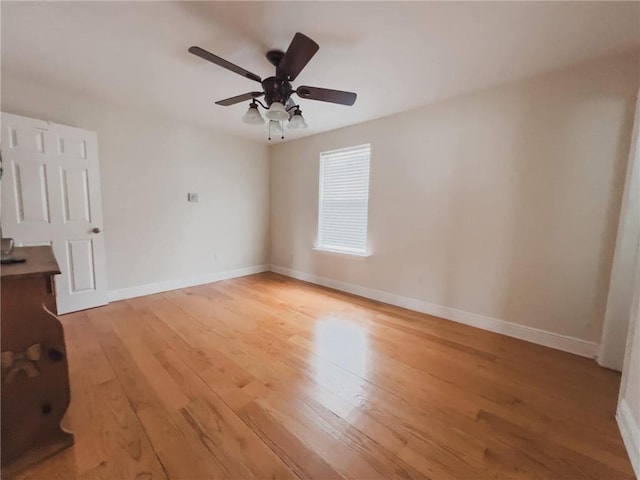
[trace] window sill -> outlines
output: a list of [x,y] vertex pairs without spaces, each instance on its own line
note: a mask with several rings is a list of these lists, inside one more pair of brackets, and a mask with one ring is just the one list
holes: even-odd
[[360,253],[350,252],[339,250],[333,250],[324,248],[314,247],[313,250],[323,254],[326,254],[347,257],[359,260],[364,260],[369,257],[370,257],[370,253]]

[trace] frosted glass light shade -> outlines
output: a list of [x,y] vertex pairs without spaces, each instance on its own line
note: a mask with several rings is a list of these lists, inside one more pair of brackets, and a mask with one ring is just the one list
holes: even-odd
[[288,128],[293,129],[303,129],[308,127],[304,118],[301,113],[298,112],[300,111],[296,111],[296,112],[291,118],[288,125]]
[[282,121],[289,119],[289,114],[286,110],[283,104],[279,102],[273,102],[268,109],[265,114],[267,118],[271,120]]
[[263,118],[258,110],[257,105],[250,105],[250,107],[242,118],[242,120],[244,123],[256,125],[264,124],[265,122]]
[[281,125],[279,121],[274,120],[270,120],[269,124],[270,130],[271,135],[278,135],[278,136],[283,134],[283,130]]

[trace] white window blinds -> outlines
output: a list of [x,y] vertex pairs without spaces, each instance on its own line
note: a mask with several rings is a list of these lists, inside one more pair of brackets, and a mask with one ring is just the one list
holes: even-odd
[[361,254],[366,254],[370,155],[370,144],[325,152],[320,154],[320,174],[318,240],[317,248],[348,253]]

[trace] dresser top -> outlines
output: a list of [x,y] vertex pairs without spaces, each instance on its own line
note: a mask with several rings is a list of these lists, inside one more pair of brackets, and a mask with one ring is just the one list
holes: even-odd
[[53,275],[61,273],[58,266],[56,259],[50,246],[38,246],[34,247],[15,247],[12,253],[12,257],[26,259],[24,263],[6,264],[1,266],[1,278],[16,277],[39,275]]

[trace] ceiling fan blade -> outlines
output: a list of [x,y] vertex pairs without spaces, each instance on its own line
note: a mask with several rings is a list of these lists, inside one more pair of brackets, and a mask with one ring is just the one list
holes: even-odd
[[260,97],[265,94],[262,92],[249,92],[244,94],[228,98],[223,100],[217,101],[215,103],[222,106],[228,106],[232,105],[251,99]]
[[357,93],[307,86],[302,86],[297,88],[296,93],[300,98],[321,101],[351,106],[355,103],[357,97]]
[[286,78],[290,81],[293,81],[319,49],[319,47],[317,43],[301,33],[296,33],[287,50],[284,56],[281,60],[276,69],[276,76],[282,78]]
[[192,46],[187,50],[191,53],[215,64],[247,78],[261,83],[262,81],[260,77],[255,74],[244,69],[197,46]]

